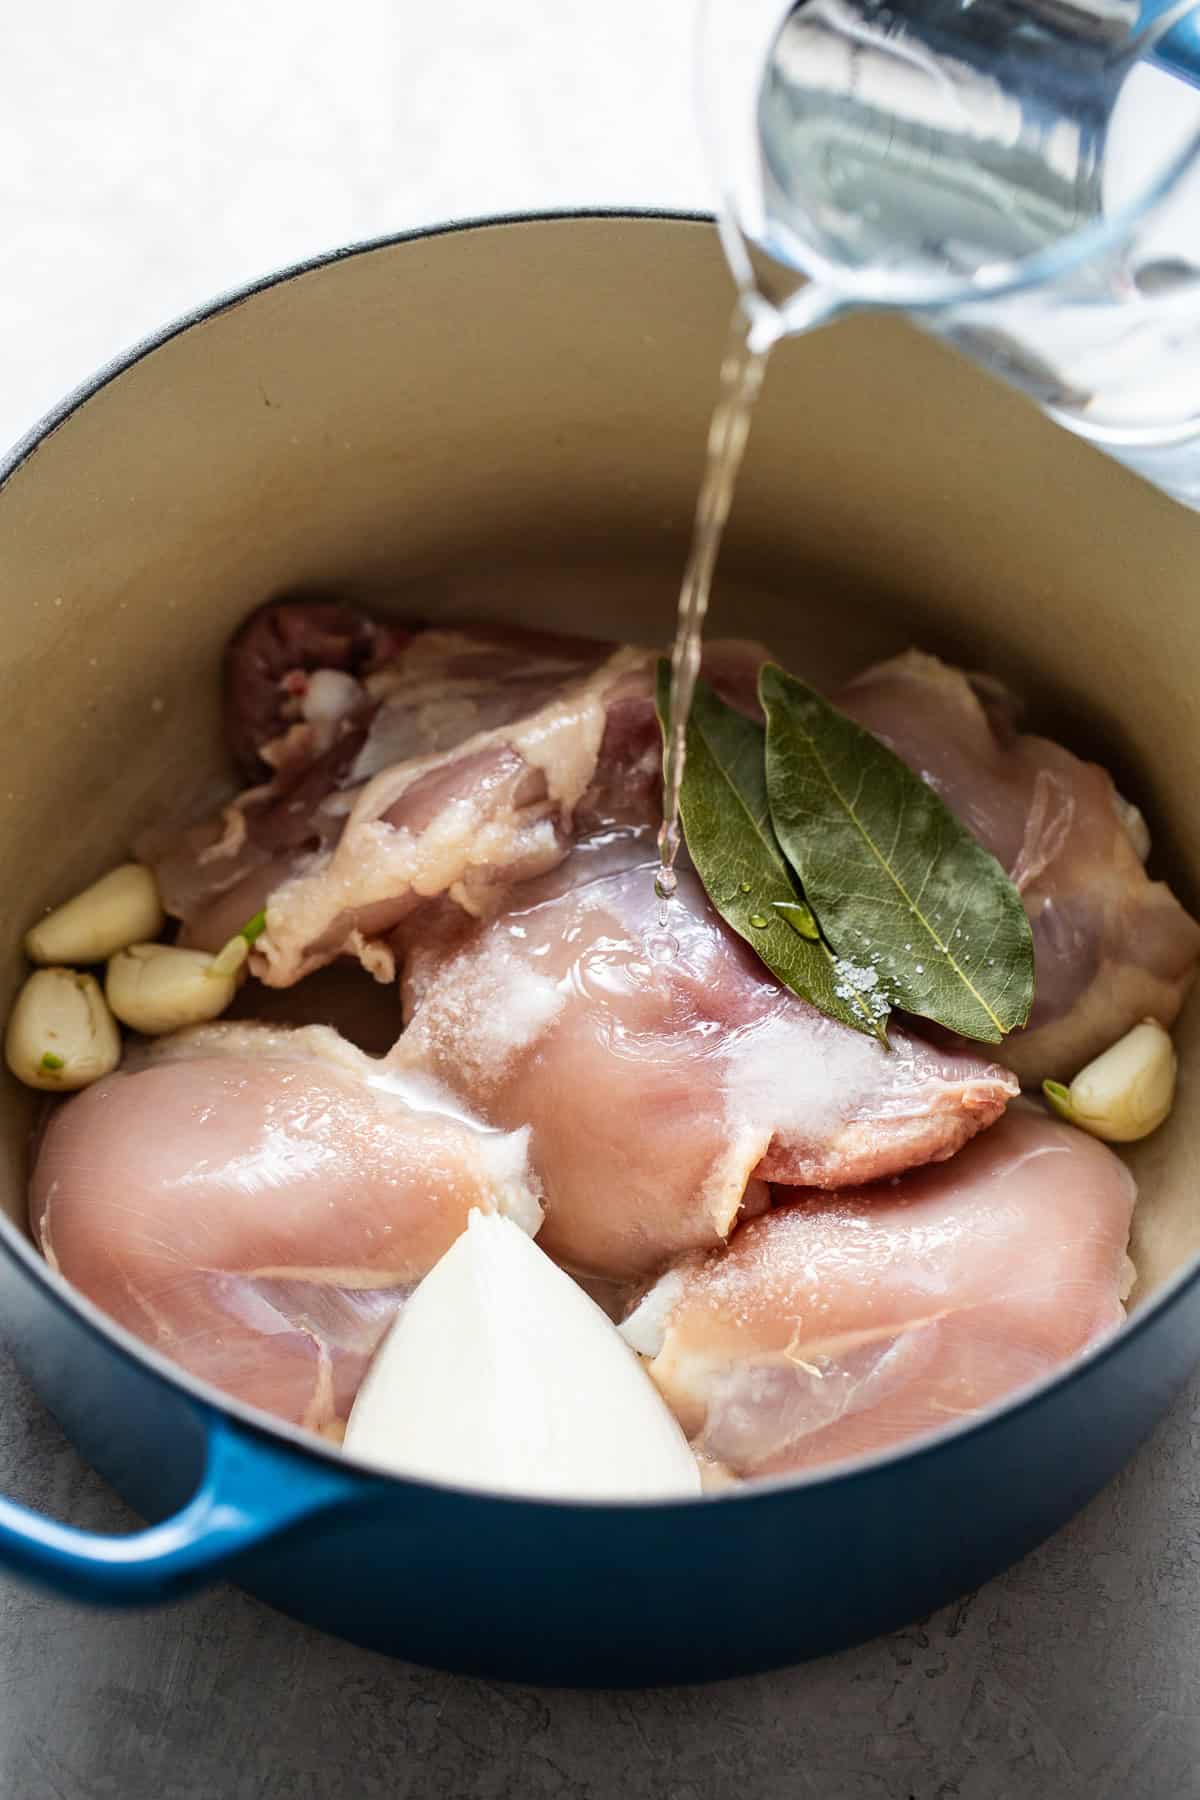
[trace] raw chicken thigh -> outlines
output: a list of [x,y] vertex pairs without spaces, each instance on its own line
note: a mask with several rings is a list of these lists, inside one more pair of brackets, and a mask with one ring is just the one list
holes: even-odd
[[[52,1112],[40,1142],[30,1197],[34,1233],[48,1260],[105,1312],[196,1376],[286,1420],[338,1436],[370,1359],[406,1297],[464,1232],[471,1209],[505,1214],[592,1286],[652,1282],[622,1327],[703,1457],[741,1477],[804,1468],[896,1444],[984,1406],[1052,1370],[1122,1320],[1133,1181],[1106,1148],[1015,1098],[1018,1076],[965,1046],[934,1044],[892,1022],[889,1047],[828,1019],[782,987],[711,906],[684,855],[666,932],[652,890],[662,767],[652,650],[489,626],[409,628],[329,603],[261,608],[231,643],[226,670],[226,733],[248,788],[210,821],[142,843],[185,944],[216,949],[265,909],[250,969],[274,989],[349,955],[384,982],[402,971],[405,1031],[385,1058],[369,1058],[325,1026],[215,1025],[128,1050],[124,1065]],[[1144,869],[1144,828],[1102,770],[1016,728],[1006,697],[914,651],[860,675],[836,702],[908,760],[1010,871],[1034,926],[1038,986],[1031,1024],[998,1053],[1026,1080],[1068,1076],[1142,1017],[1173,1020],[1200,955],[1200,928]],[[754,714],[761,645],[708,645],[704,672],[729,703]]]
[[[142,848],[155,861],[168,909],[184,920],[183,941],[215,949],[265,906],[268,927],[254,949],[254,973],[279,987],[348,952],[384,980],[396,973],[391,934],[428,899],[445,896],[469,916],[488,916],[504,904],[511,886],[557,868],[573,841],[607,822],[650,823],[658,800],[659,738],[653,703],[654,654],[630,647],[489,626],[410,630],[334,605],[286,602],[255,613],[229,647],[226,688],[227,735],[243,769],[259,778],[219,818]],[[929,781],[1008,870],[1022,893],[1034,932],[1038,982],[1031,1024],[1005,1041],[1004,1059],[1028,1083],[1068,1077],[1143,1017],[1173,1022],[1200,957],[1200,929],[1164,886],[1145,875],[1146,828],[1103,771],[1047,740],[1017,734],[1009,698],[922,653],[912,652],[864,672],[836,697],[838,705],[885,740]],[[753,712],[761,645],[716,643],[704,653],[708,677],[731,702]]]
[[650,1358],[650,1372],[697,1449],[743,1477],[797,1470],[878,1450],[945,1425],[1046,1375],[1120,1323],[1133,1269],[1125,1252],[1136,1188],[1121,1160],[1098,1142],[1022,1103],[951,1161],[876,1189],[796,1198],[739,1227],[726,1249],[681,1260],[641,1301],[622,1326],[629,1343]]
[[[265,906],[267,928],[255,945],[252,971],[271,986],[287,986],[343,953],[353,955],[382,980],[396,973],[388,934],[423,901],[444,895],[472,917],[495,909],[508,885],[549,871],[565,856],[574,833],[611,818],[648,819],[659,781],[659,734],[654,708],[655,652],[492,626],[412,631],[382,627],[347,609],[299,604],[272,607],[255,615],[231,645],[227,676],[227,732],[243,764],[270,774],[210,821],[166,840],[148,837],[140,852],[155,864],[166,906],[186,924],[182,941],[214,950]],[[760,646],[713,645],[705,665],[720,689],[753,705],[754,674],[764,654]]]
[[289,1031],[232,1025],[203,1028],[163,1041],[54,1112],[42,1138],[31,1190],[32,1229],[48,1260],[106,1313],[199,1378],[293,1423],[337,1434],[374,1350],[402,1300],[464,1229],[471,1208],[505,1212],[532,1234],[542,1214],[527,1166],[525,1133],[492,1132],[470,1121],[433,1084],[390,1072],[322,1026]]
[[1140,814],[1121,798],[1107,772],[1046,739],[1016,733],[1012,701],[990,684],[976,684],[935,657],[913,651],[865,671],[836,696],[836,704],[882,739],[924,778],[1007,870],[1023,898],[1034,935],[1037,990],[1029,1026],[1007,1038],[999,1054],[1030,1086],[1049,1076],[1066,1080],[1144,1017],[1169,1026],[1177,1015],[1200,958],[1200,929],[1164,883],[1150,880],[1142,866],[1150,844]]
[[720,1243],[741,1215],[768,1205],[766,1182],[843,1187],[947,1157],[1000,1113],[1018,1085],[1008,1073],[972,1054],[940,1050],[897,1028],[890,1049],[823,1016],[782,988],[710,907],[694,875],[684,869],[669,926],[678,948],[657,961],[652,834],[616,831],[579,846],[553,875],[514,893],[512,909],[439,945],[426,932],[412,944],[405,1008],[413,1016],[391,1060],[429,1072],[462,1095],[495,1127],[531,1126],[531,1157],[545,1188],[547,1215],[540,1246],[575,1269],[616,1279],[646,1276],[682,1250]]
[[564,855],[574,814],[595,772],[610,704],[620,703],[632,679],[639,690],[649,687],[650,653],[535,638],[448,630],[412,633],[392,661],[360,681],[327,668],[291,679],[303,717],[259,754],[276,771],[268,782],[243,794],[219,818],[190,832],[157,865],[167,908],[185,919],[185,941],[214,949],[265,905],[268,927],[255,946],[254,973],[273,986],[286,986],[342,953],[354,955],[383,980],[395,974],[385,935],[425,898],[447,894],[472,914],[485,909],[489,885],[539,874]]

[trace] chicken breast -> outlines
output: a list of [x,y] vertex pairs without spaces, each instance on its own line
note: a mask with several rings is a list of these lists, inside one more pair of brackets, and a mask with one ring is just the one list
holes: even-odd
[[1126,1251],[1136,1187],[1122,1161],[1098,1142],[1023,1102],[951,1161],[873,1188],[796,1197],[738,1228],[725,1249],[684,1258],[643,1297],[622,1326],[700,1454],[744,1477],[800,1470],[880,1450],[942,1427],[1045,1376],[1121,1323],[1133,1272]]
[[542,1215],[526,1156],[527,1133],[495,1133],[475,1123],[431,1083],[389,1071],[322,1026],[285,1030],[233,1025],[199,1028],[135,1054],[125,1068],[62,1104],[52,1113],[38,1151],[29,1200],[34,1234],[49,1262],[102,1310],[195,1376],[290,1422],[333,1433],[344,1422],[368,1361],[403,1299],[464,1229],[471,1208],[501,1211],[534,1233]]
[[1009,1037],[998,1054],[1030,1086],[1049,1076],[1067,1079],[1145,1017],[1169,1026],[1177,1015],[1200,959],[1200,929],[1164,883],[1149,879],[1143,864],[1150,845],[1140,813],[1123,801],[1107,772],[1044,738],[1017,734],[1010,697],[923,653],[912,651],[862,673],[835,698],[838,706],[882,739],[926,780],[1007,870],[1022,896],[1034,935],[1037,987],[1029,1025]]
[[570,1268],[613,1279],[644,1277],[682,1250],[721,1243],[741,1215],[766,1206],[767,1182],[838,1187],[947,1157],[997,1117],[1018,1087],[1011,1074],[972,1054],[941,1050],[897,1029],[890,1049],[823,1016],[783,988],[709,905],[695,876],[683,868],[666,943],[657,926],[651,832],[607,833],[578,846],[554,875],[518,889],[510,911],[439,944],[426,932],[411,947],[406,983],[407,1028],[391,1061],[433,1074],[499,1128],[531,1127],[531,1157],[545,1189],[548,1216],[538,1243]]

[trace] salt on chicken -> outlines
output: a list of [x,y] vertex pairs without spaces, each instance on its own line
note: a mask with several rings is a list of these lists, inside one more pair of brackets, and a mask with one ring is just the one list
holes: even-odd
[[658,960],[652,834],[611,832],[579,845],[553,875],[514,891],[508,911],[441,944],[426,931],[411,945],[406,980],[408,1026],[391,1058],[395,1066],[427,1071],[465,1098],[495,1127],[531,1127],[531,1156],[545,1191],[547,1214],[539,1244],[575,1270],[618,1280],[643,1277],[682,1251],[721,1243],[741,1217],[769,1205],[768,1182],[845,1187],[947,1157],[1000,1114],[1018,1087],[1010,1073],[972,1053],[939,1048],[894,1027],[889,1048],[824,1016],[783,988],[717,915],[684,865],[670,919],[671,953]]
[[878,1451],[947,1426],[1053,1372],[1121,1323],[1133,1272],[1126,1250],[1136,1186],[1124,1163],[1097,1141],[1022,1101],[950,1162],[911,1173],[888,1186],[796,1197],[738,1228],[726,1248],[682,1259],[641,1298],[621,1327],[629,1343],[648,1358],[651,1375],[700,1454],[741,1477],[794,1472]]
[[506,1214],[532,1235],[542,1219],[536,1186],[527,1166],[527,1132],[501,1133],[480,1126],[432,1083],[391,1071],[322,1026],[280,1030],[251,1025],[217,1025],[180,1034],[129,1056],[124,1067],[52,1113],[40,1145],[30,1193],[31,1227],[48,1261],[104,1312],[193,1375],[280,1418],[337,1436],[372,1355],[404,1299],[462,1232],[472,1209]]

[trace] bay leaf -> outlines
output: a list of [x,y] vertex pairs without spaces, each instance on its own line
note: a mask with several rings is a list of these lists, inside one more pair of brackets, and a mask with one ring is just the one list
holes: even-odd
[[801,880],[831,945],[849,962],[874,968],[894,1005],[972,1039],[994,1043],[1027,1021],[1035,989],[1032,934],[1019,895],[1000,864],[963,826],[929,785],[868,731],[832,707],[806,683],[769,663],[760,670],[759,693],[767,717],[765,771],[771,821],[782,851]]
[[[832,1018],[885,1041],[887,1008],[848,985],[786,865],[769,820],[765,771],[765,732],[762,725],[724,703],[706,682],[698,680],[689,722],[681,807],[684,837],[691,860],[714,908],[785,986]],[[667,716],[669,664],[659,664],[658,711],[661,724]]]

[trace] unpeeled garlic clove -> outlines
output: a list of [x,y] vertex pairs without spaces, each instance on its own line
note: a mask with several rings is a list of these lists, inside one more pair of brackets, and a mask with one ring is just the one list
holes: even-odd
[[699,1470],[686,1440],[649,1377],[604,1312],[510,1219],[473,1210],[466,1230],[427,1275],[403,1308],[368,1371],[346,1426],[345,1450],[391,1472],[495,1491],[561,1498],[626,1500],[699,1494]]
[[115,1016],[132,1029],[152,1037],[213,1020],[225,1011],[235,996],[249,946],[240,934],[215,955],[202,951],[151,943],[133,944],[110,959],[106,979],[107,1002]]
[[1146,1019],[1080,1071],[1068,1087],[1049,1080],[1042,1085],[1047,1099],[1059,1115],[1095,1136],[1110,1142],[1134,1142],[1148,1135],[1164,1122],[1171,1110],[1175,1094],[1177,1059],[1171,1037],[1158,1022]]
[[26,1085],[47,1091],[76,1091],[112,1072],[120,1061],[122,1039],[95,977],[66,968],[55,967],[36,970],[24,983],[9,1017],[4,1048],[9,1069]]
[[154,939],[162,929],[165,917],[153,871],[140,863],[127,863],[114,869],[44,917],[25,934],[25,950],[31,961],[41,964],[84,964],[101,962],[133,943]]

